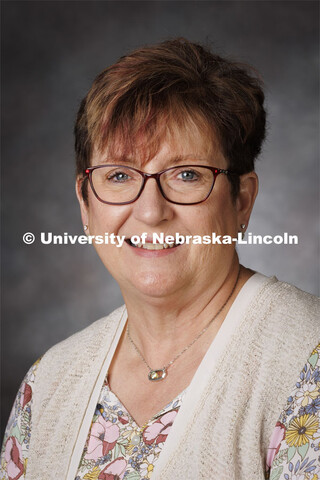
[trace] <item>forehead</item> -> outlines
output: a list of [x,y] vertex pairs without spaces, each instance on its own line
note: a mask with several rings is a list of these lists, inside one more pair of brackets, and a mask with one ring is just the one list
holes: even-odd
[[140,169],[153,160],[161,160],[164,168],[171,165],[186,162],[204,162],[218,167],[224,160],[218,140],[214,132],[207,129],[202,131],[197,126],[193,125],[188,128],[175,125],[165,127],[161,133],[155,138],[150,138],[148,134],[143,134],[129,145],[121,143],[116,136],[108,142],[108,145],[100,150],[95,147],[91,162],[92,165],[108,163],[114,163],[127,164]]

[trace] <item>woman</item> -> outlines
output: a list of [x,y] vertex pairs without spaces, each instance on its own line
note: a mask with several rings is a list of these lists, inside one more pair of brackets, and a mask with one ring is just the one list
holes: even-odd
[[174,40],[136,51],[124,57],[99,75],[81,105],[76,123],[77,191],[85,233],[93,238],[107,232],[125,240],[121,248],[114,244],[95,244],[98,255],[121,287],[125,306],[54,347],[31,368],[20,390],[7,428],[2,457],[2,478],[9,479],[164,479],[257,479],[318,478],[320,474],[319,450],[320,428],[320,390],[318,305],[315,298],[294,288],[240,266],[234,242],[210,244],[156,242],[154,235],[204,236],[209,235],[236,237],[245,233],[258,189],[254,165],[265,135],[264,97],[260,83],[250,69],[214,55],[200,46],[184,40]]

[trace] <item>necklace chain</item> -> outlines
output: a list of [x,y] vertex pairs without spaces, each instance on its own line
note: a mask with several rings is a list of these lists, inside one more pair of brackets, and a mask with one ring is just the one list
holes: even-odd
[[128,323],[127,328],[127,335],[130,342],[133,346],[135,350],[149,370],[148,376],[149,380],[154,381],[162,380],[166,377],[167,373],[167,369],[195,343],[208,329],[224,308],[230,299],[233,294],[238,283],[239,278],[240,274],[240,266],[235,283],[229,295],[226,300],[222,306],[214,316],[208,323],[200,332],[192,342],[191,342],[167,364],[160,369],[152,369],[145,359],[141,352],[131,337]]

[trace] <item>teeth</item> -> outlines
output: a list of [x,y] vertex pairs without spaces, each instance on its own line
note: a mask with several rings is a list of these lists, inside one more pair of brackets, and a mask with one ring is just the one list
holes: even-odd
[[155,243],[149,243],[141,244],[143,243],[139,243],[135,245],[137,246],[136,247],[145,249],[150,250],[159,250],[163,249],[172,248],[176,245],[175,244],[171,244],[163,243],[165,244]]
[[140,243],[134,244],[129,240],[131,239],[126,239],[126,242],[130,245],[137,248],[141,248],[149,250],[156,250],[169,249],[177,246],[177,244],[173,243],[174,244],[169,244],[164,242],[163,244],[159,243],[149,243],[151,242],[144,243]]

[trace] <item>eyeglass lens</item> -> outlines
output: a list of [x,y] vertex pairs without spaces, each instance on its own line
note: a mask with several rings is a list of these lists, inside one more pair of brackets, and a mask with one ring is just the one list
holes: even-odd
[[[183,167],[172,168],[163,172],[160,176],[160,181],[161,187],[167,199],[173,202],[188,204],[203,201],[209,194],[214,181],[214,176],[212,170],[202,167]],[[92,170],[92,182],[95,192],[100,199],[109,203],[123,203],[132,201],[137,197],[142,187],[144,179],[140,173],[128,167],[122,166],[106,166]]]

